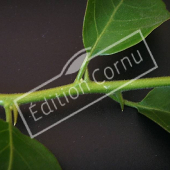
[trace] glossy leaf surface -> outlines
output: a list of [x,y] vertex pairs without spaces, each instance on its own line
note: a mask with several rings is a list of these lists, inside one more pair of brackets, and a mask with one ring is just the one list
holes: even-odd
[[[110,46],[119,41],[138,30],[140,30],[145,38],[149,34],[157,27],[169,18],[170,18],[170,14],[166,9],[165,5],[162,0],[88,0],[84,23],[83,35],[83,39],[85,48],[91,47],[91,56],[96,54],[101,55],[106,55],[115,53],[121,51],[130,47],[142,41],[140,34],[135,34],[134,36],[130,37],[124,41],[111,48]],[[111,49],[106,49],[108,47]]]

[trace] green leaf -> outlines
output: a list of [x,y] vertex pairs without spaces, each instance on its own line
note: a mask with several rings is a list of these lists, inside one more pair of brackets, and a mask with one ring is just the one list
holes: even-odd
[[19,169],[26,170],[48,170],[46,169],[55,170],[61,170],[61,169],[55,157],[41,144],[35,140],[28,137],[19,132],[19,130],[12,126],[12,124],[7,123],[1,120],[0,121],[0,169],[3,170],[21,170]]
[[156,88],[151,91],[141,102],[136,105],[136,107],[140,113],[141,113],[155,122],[163,128],[170,133],[170,87],[162,87],[160,88]]
[[[162,0],[88,0],[87,8],[85,16],[83,32],[83,39],[85,48],[92,47],[90,56],[94,55],[109,46],[125,37],[140,29],[145,37],[153,31],[157,27],[170,18],[170,13],[166,9],[166,7]],[[115,53],[121,51],[130,47],[142,41],[141,35],[136,35],[106,51],[104,51],[99,55],[106,55]]]

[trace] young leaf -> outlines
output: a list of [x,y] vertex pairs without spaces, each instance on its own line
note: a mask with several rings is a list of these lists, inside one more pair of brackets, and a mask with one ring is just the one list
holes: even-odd
[[140,113],[141,113],[155,122],[163,128],[170,133],[170,87],[162,87],[160,88],[156,88],[151,91],[141,102],[136,105],[136,107]]
[[12,124],[7,123],[1,120],[0,121],[0,169],[3,170],[18,170],[22,169],[27,170],[48,170],[46,169],[55,170],[61,170],[60,166],[58,162],[54,156],[41,144],[35,140],[28,137],[20,133],[19,130],[14,127],[12,127]]
[[[103,50],[107,47],[140,29],[145,37],[153,31],[157,27],[165,21],[170,18],[170,14],[167,10],[162,0],[88,0],[87,8],[85,16],[83,34],[83,39],[85,48],[89,47],[93,48],[90,51],[92,56]],[[121,51],[130,47],[138,43],[142,40],[141,36],[137,35],[132,37],[110,49],[106,51],[104,51],[99,55],[106,55],[115,53]]]

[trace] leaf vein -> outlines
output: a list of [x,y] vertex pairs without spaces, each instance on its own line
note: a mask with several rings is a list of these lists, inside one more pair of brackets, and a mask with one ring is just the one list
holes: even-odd
[[94,5],[94,19],[95,27],[97,35],[97,39],[98,37],[98,33],[99,35],[98,31],[96,19],[96,0],[95,0]]
[[114,3],[113,0],[111,0],[112,5],[115,9],[116,7]]
[[[13,131],[14,134],[21,140],[31,148],[32,148],[32,146],[21,138],[20,137],[17,133]],[[38,153],[45,159],[44,155],[43,155],[36,149],[35,149],[37,153]]]
[[91,56],[100,39],[103,35],[108,27],[112,21],[112,20],[119,8],[123,2],[125,0],[121,0],[120,2],[115,9],[112,14],[109,20],[101,33],[98,37],[89,55],[90,56]]
[[9,146],[9,144],[7,145],[1,150],[0,149],[0,154],[6,150]]
[[14,148],[14,149],[19,156],[20,156],[23,161],[27,166],[30,170],[31,170],[31,168],[25,159],[20,153],[18,150]]
[[0,133],[2,133],[8,131],[8,129],[4,129],[6,130],[1,130]]
[[[145,26],[138,28],[140,27],[133,27],[132,29],[122,30],[121,32],[125,31],[123,32],[128,31],[135,30],[133,31],[140,29],[142,29],[154,26],[160,23],[159,21],[155,23],[150,25]],[[114,30],[110,31],[107,31],[111,33],[120,32],[120,30]]]
[[145,7],[138,7],[124,3],[123,4],[132,8],[139,9],[148,9],[152,8],[158,4],[158,2],[152,5],[153,6]]

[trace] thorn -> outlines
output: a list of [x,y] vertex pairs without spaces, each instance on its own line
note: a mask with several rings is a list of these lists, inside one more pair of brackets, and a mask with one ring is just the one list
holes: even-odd
[[124,111],[124,100],[121,92],[119,91],[115,93],[116,97],[118,100],[119,101],[122,112]]
[[14,122],[14,127],[16,125],[18,117],[18,111],[16,107],[14,106],[13,105],[13,110]]

